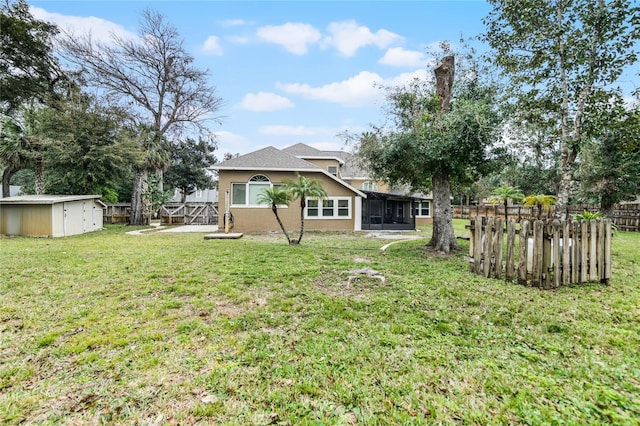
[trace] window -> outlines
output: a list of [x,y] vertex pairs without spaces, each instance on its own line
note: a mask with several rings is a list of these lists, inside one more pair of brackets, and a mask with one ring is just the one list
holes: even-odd
[[202,198],[203,194],[203,191],[200,189],[196,189],[195,194],[195,198]]
[[351,219],[351,198],[341,197],[329,197],[320,200],[312,198],[307,199],[305,211],[305,217],[311,219]]
[[420,201],[422,202],[418,202],[414,203],[414,216],[419,217],[430,217],[430,201]]
[[258,206],[257,198],[263,189],[269,189],[273,186],[278,186],[279,184],[272,185],[268,177],[261,175],[255,175],[246,183],[232,183],[232,197],[231,204],[235,206]]
[[338,167],[336,166],[328,166],[327,169],[328,173],[333,174],[331,175],[337,176],[338,172]]
[[367,181],[363,182],[360,188],[361,189],[365,191],[369,191],[378,192],[378,187],[376,183],[371,181]]

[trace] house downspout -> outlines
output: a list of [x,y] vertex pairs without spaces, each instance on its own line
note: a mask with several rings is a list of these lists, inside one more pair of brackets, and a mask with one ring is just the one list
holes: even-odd
[[229,194],[229,190],[226,190],[225,195],[225,202],[224,223],[224,230],[225,234],[228,234],[230,230],[230,216],[229,198],[230,200]]

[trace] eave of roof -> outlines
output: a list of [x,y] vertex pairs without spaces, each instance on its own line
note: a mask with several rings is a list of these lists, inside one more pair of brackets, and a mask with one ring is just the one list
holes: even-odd
[[67,202],[93,199],[94,200],[101,198],[101,195],[24,195],[20,196],[16,196],[12,197],[0,198],[0,204],[54,204],[63,202]]

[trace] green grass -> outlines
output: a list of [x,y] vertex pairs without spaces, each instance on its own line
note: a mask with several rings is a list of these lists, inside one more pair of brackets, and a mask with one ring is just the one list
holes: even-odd
[[[61,239],[0,239],[0,424],[190,424],[194,423],[245,424],[640,424],[640,234],[618,233],[613,241],[614,275],[611,286],[587,285],[544,291],[472,275],[464,258],[469,248],[447,259],[424,252],[425,239],[394,244],[383,253],[378,249],[388,241],[355,234],[308,233],[300,246],[288,246],[283,236],[246,236],[239,240],[204,240],[201,234],[170,234],[124,235],[131,228],[112,226],[105,231]],[[365,267],[380,271],[387,279],[360,278],[347,285],[350,270]],[[464,234],[464,222],[456,221],[457,234]]]

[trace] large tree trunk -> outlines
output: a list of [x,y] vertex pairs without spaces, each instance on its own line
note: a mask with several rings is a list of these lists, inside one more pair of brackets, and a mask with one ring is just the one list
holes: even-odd
[[129,225],[144,225],[144,201],[147,190],[147,171],[143,170],[136,173],[133,184],[130,214]]
[[[570,194],[573,184],[573,168],[577,154],[574,150],[569,151],[569,148],[565,146],[561,151],[561,173],[560,180],[554,213],[554,218],[558,219],[562,221],[567,219],[567,208]],[[566,145],[565,141],[562,145]]]
[[432,180],[434,208],[432,237],[428,245],[436,251],[447,254],[454,250],[458,250],[459,247],[456,241],[453,226],[453,211],[451,203],[451,193],[448,173],[444,172],[438,172],[433,175]]
[[35,195],[44,195],[45,191],[44,165],[42,160],[35,160],[34,166],[35,188]]
[[[435,171],[432,177],[432,188],[434,204],[433,225],[432,238],[428,245],[436,251],[448,254],[453,250],[460,249],[456,242],[453,227],[453,210],[451,204],[451,194],[449,177],[449,173],[445,170]],[[454,56],[446,56],[435,70],[436,80],[436,90],[440,103],[441,108],[443,113],[447,113],[450,109],[451,94],[455,71]]]
[[15,174],[15,170],[8,168],[7,168],[3,171],[2,178],[2,197],[9,197],[10,195],[10,181],[11,177]]

